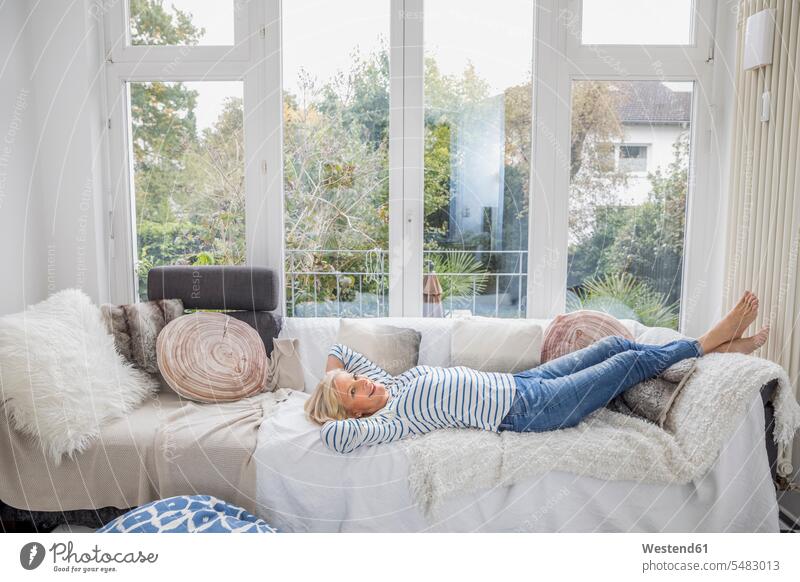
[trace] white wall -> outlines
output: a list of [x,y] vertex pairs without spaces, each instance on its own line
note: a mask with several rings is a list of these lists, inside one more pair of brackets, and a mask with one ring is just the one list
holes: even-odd
[[103,170],[104,166],[102,96],[105,90],[102,61],[102,21],[97,11],[99,4],[88,0],[78,0],[68,3],[57,0],[43,0],[36,3],[30,15],[30,75],[36,103],[38,130],[34,138],[33,167],[45,202],[39,235],[43,240],[51,267],[50,290],[72,287],[81,288],[96,301],[106,301],[108,285],[104,253]]
[[32,83],[28,76],[30,58],[27,41],[26,8],[23,2],[2,2],[0,6],[0,246],[3,258],[3,272],[0,278],[0,314],[18,311],[27,304],[42,299],[46,292],[46,252],[41,236],[42,202],[32,169],[35,141],[37,131],[35,97]]
[[43,0],[36,3],[13,1],[0,3],[0,247],[5,261],[0,292],[0,313],[16,312],[57,290],[69,287],[80,287],[96,301],[106,301],[108,285],[103,247],[105,232],[102,204],[103,134],[102,95],[105,88],[102,74],[101,21],[96,15],[97,6],[88,0],[66,3],[55,0]]

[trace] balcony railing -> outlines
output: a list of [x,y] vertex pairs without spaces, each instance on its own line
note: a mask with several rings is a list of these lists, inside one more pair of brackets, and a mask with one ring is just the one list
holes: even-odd
[[[320,250],[286,249],[287,312],[290,316],[313,317],[325,316],[348,317],[385,317],[389,315],[389,251],[381,249],[363,250]],[[458,312],[494,317],[521,318],[526,316],[527,250],[492,251],[486,250],[424,250],[425,264],[435,255],[443,256],[456,253],[472,255],[483,268],[477,272],[456,272],[436,273],[445,288],[442,304],[443,317],[451,317]],[[465,278],[471,281],[471,293],[460,295],[447,294],[448,283],[457,278]],[[480,280],[485,281],[483,293],[477,292]],[[430,269],[425,269],[424,275],[430,274]]]

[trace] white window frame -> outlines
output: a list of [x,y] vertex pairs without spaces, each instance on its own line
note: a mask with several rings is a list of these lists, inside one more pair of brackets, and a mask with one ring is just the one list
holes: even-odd
[[[696,197],[693,193],[710,180],[706,169],[712,141],[711,90],[713,31],[716,16],[714,0],[694,0],[694,44],[686,46],[655,46],[581,45],[580,36],[581,0],[536,0],[533,11],[534,37],[531,50],[534,75],[532,139],[527,286],[527,318],[548,318],[564,311],[566,297],[571,83],[574,79],[694,81],[690,174],[685,241],[683,267],[682,303],[706,271],[701,264],[713,241],[703,234],[703,226],[718,205],[719,191]],[[128,35],[128,0],[121,0],[107,9],[105,27],[108,139],[108,209],[111,226],[108,256],[114,302],[135,301],[136,243],[127,83],[133,81],[242,81],[244,85],[245,134],[246,246],[247,264],[273,267],[279,275],[279,313],[285,313],[282,55],[281,0],[235,0],[235,47],[130,46]],[[422,312],[424,181],[423,17],[424,0],[390,0],[390,94],[389,291],[391,316],[420,316]]]
[[[107,256],[111,278],[111,296],[113,301],[123,303],[136,301],[137,248],[129,110],[129,83],[155,81],[242,81],[245,116],[244,139],[247,156],[245,170],[246,260],[251,265],[276,265],[273,255],[283,251],[268,244],[266,233],[278,227],[282,230],[282,206],[273,209],[275,182],[283,182],[279,151],[277,164],[271,142],[281,139],[279,126],[275,134],[274,116],[267,115],[270,107],[282,107],[279,90],[265,91],[271,78],[274,87],[280,87],[280,58],[268,52],[270,46],[280,43],[280,30],[275,21],[266,20],[274,11],[275,0],[264,2],[235,0],[235,46],[131,46],[128,26],[129,0],[123,0],[109,5],[104,17],[105,74],[109,156],[108,160],[106,208],[110,224]],[[283,270],[279,267],[281,295]]]
[[423,0],[391,0],[392,23],[390,30],[390,43],[392,50],[390,58],[390,189],[389,236],[390,259],[389,315],[395,317],[421,317],[423,310],[423,247],[424,225],[424,40]]
[[[718,205],[719,192],[704,192],[702,197],[694,194],[710,180],[708,165],[712,144],[712,90],[714,24],[716,20],[716,3],[712,0],[695,0],[693,7],[694,42],[690,45],[642,46],[612,45],[582,45],[580,41],[582,7],[581,0],[568,0],[565,8],[563,0],[541,0],[537,3],[534,42],[534,86],[533,160],[529,225],[528,318],[550,318],[564,311],[566,302],[571,92],[572,80],[661,80],[694,82],[689,170],[681,303],[683,307],[691,289],[705,287],[701,282],[704,275],[703,257],[709,256],[712,242],[702,231]],[[680,329],[685,329],[687,310],[681,309]]]
[[113,41],[106,46],[107,54],[114,62],[169,63],[183,63],[190,62],[203,63],[241,61],[248,61],[250,56],[250,44],[248,40],[254,33],[259,34],[258,29],[253,30],[249,23],[259,2],[251,0],[233,0],[232,5],[234,12],[234,45],[131,45],[129,22],[129,8],[130,0],[121,0],[109,6],[109,17],[105,19],[106,39]]

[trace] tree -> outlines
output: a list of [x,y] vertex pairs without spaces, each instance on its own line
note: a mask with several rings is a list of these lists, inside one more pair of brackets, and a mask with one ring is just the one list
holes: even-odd
[[[384,260],[374,249],[388,249],[389,185],[389,53],[385,42],[370,54],[353,53],[350,66],[323,84],[301,70],[297,93],[284,95],[284,174],[286,242],[295,270],[332,273],[328,278],[300,281],[296,292],[322,300],[349,300],[362,282],[364,291],[379,293],[387,270]],[[150,266],[167,263],[236,263],[244,261],[244,153],[242,149],[242,105],[239,99],[228,100],[215,123],[198,134],[195,112],[199,95],[181,83],[131,83],[131,101],[140,274],[143,278]],[[424,201],[426,249],[441,248],[446,242],[452,193],[451,174],[460,161],[453,147],[459,117],[465,109],[482,106],[490,96],[489,86],[470,63],[457,75],[444,75],[433,58],[425,59],[426,92]],[[504,98],[507,124],[504,230],[511,233],[515,218],[526,215],[530,135],[530,83],[512,89]],[[131,0],[132,36],[136,44],[196,45],[204,31],[192,25],[190,13],[165,9],[162,0]],[[481,277],[489,264],[465,264],[469,254],[452,261],[438,261],[437,270],[466,269]],[[514,244],[525,244],[527,229],[515,229]],[[467,248],[485,248],[484,242],[464,241]],[[454,291],[465,287],[455,280],[444,285]],[[369,273],[359,281],[341,273]],[[325,249],[343,249],[350,252],[330,254]]]
[[204,246],[209,250],[215,263],[232,264],[244,263],[245,257],[245,207],[244,174],[245,161],[243,131],[243,106],[240,98],[230,98],[224,105],[221,113],[211,128],[204,129],[200,137],[186,154],[185,182],[192,185],[190,198],[181,201],[187,219],[194,223],[203,224],[208,235]]
[[608,249],[607,258],[609,271],[628,272],[649,284],[651,288],[665,295],[670,303],[680,299],[686,200],[688,181],[689,137],[685,131],[673,144],[673,160],[665,171],[660,168],[647,176],[652,186],[647,201],[638,207],[628,209],[628,219],[620,228],[613,243]]
[[[146,272],[151,266],[175,263],[239,263],[244,261],[244,218],[242,114],[242,100],[232,100],[226,103],[217,121],[198,135],[195,111],[199,94],[182,83],[143,82],[130,84],[133,162],[136,203],[140,295],[144,296]],[[172,8],[172,14],[166,10],[161,0],[131,0],[131,37],[134,44],[196,45],[205,31],[193,25],[191,14]]]
[[616,193],[627,184],[626,174],[614,168],[614,143],[622,140],[623,134],[622,127],[617,115],[618,106],[623,98],[620,91],[615,91],[610,83],[603,81],[581,81],[573,83],[570,158],[569,225],[569,239],[571,244],[577,244],[593,234],[596,229],[596,208],[613,205],[618,202]]
[[136,199],[137,219],[164,222],[174,219],[174,209],[171,203],[171,198],[184,194],[185,182],[183,174],[185,153],[196,139],[196,122],[194,111],[198,92],[189,90],[181,83],[171,84],[160,82],[145,83],[132,83],[130,87],[131,103],[132,144],[134,160],[134,176]]
[[130,0],[130,12],[131,20],[130,29],[132,45],[195,45],[205,33],[205,29],[194,26],[191,19],[191,14],[182,11],[172,6],[174,16],[165,10],[163,0]]
[[665,170],[659,169],[648,175],[651,186],[647,201],[637,206],[610,205],[596,208],[594,231],[571,249],[568,287],[575,289],[579,296],[585,295],[585,286],[595,290],[589,295],[611,297],[615,289],[635,288],[637,293],[627,293],[616,298],[619,302],[634,297],[643,305],[630,305],[631,309],[641,311],[648,320],[675,327],[677,323],[677,303],[680,299],[686,200],[688,180],[689,133],[682,133],[673,145],[673,160]]

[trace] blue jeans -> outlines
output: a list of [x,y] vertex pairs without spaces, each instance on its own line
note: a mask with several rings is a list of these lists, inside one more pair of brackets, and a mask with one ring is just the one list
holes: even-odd
[[639,344],[621,337],[611,336],[603,339],[588,347],[566,355],[529,370],[513,374],[516,385],[516,395],[509,411],[499,426],[499,430],[509,430],[519,432],[537,432],[575,426],[590,413],[606,405],[615,397],[629,388],[647,379],[655,377],[672,365],[682,360],[703,355],[701,346],[697,340],[676,340],[662,346]]

